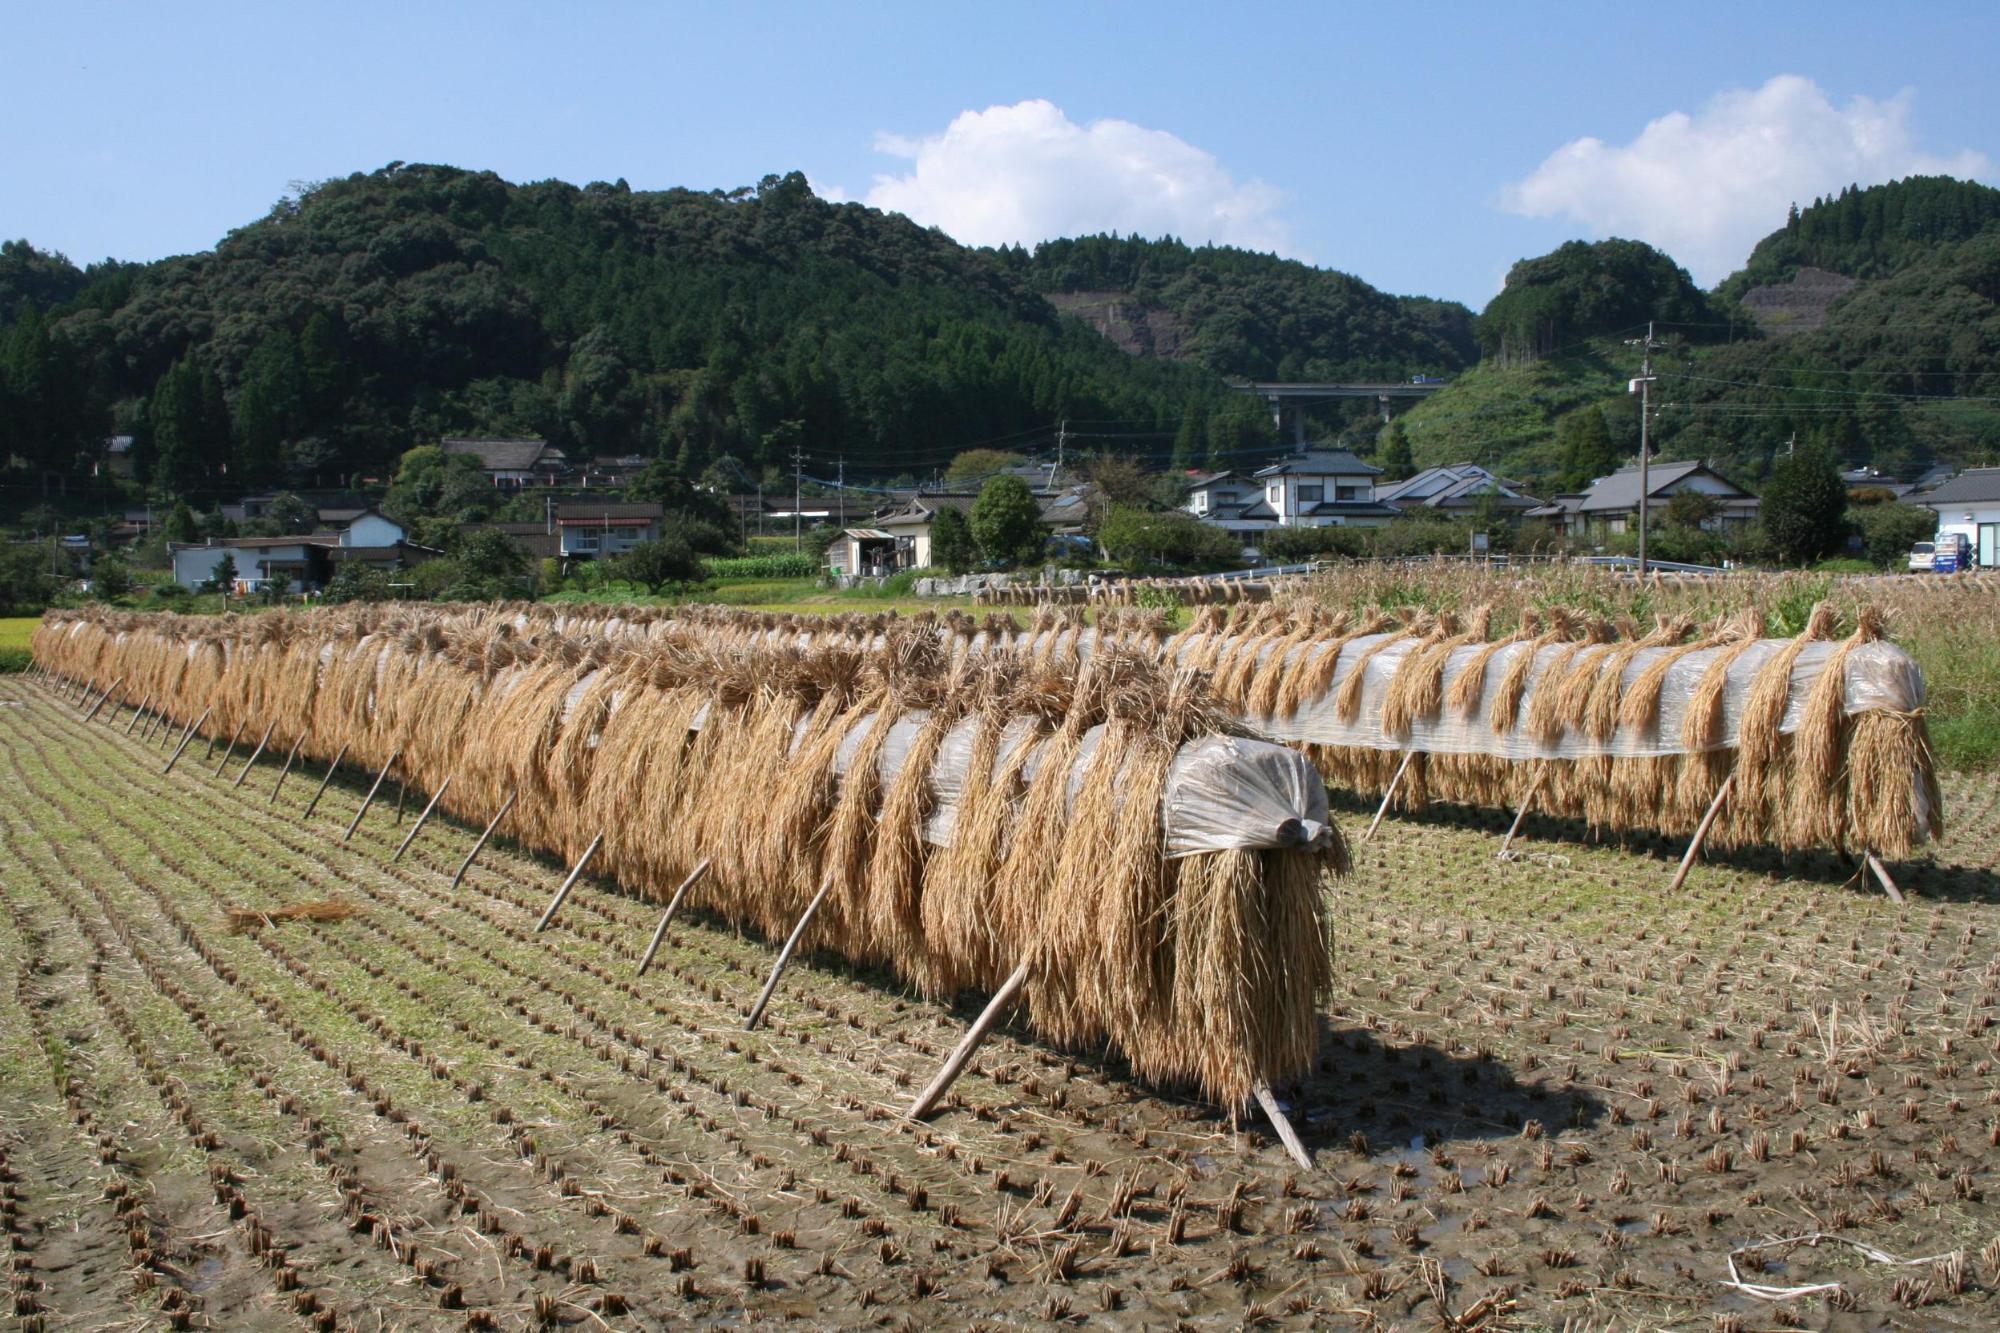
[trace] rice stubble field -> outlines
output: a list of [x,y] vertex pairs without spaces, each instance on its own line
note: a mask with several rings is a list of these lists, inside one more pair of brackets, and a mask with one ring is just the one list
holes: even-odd
[[[401,861],[388,861],[423,798],[383,799],[343,845],[368,775],[340,774],[309,824],[298,818],[323,770],[295,773],[275,803],[276,757],[249,774],[195,746],[168,775],[169,729],[125,734],[130,712],[106,708],[91,724],[45,685],[15,675],[0,690],[0,1193],[14,1322],[24,1327],[639,1327],[745,1318],[820,1326],[1173,1326],[1990,1328],[2000,1279],[2000,947],[2000,798],[1989,778],[1948,777],[1950,835],[1933,858],[1896,867],[1911,902],[1891,905],[1834,857],[1745,853],[1700,864],[1680,895],[1665,897],[1679,847],[1654,838],[1591,844],[1577,827],[1529,819],[1519,860],[1493,859],[1506,815],[1459,810],[1389,818],[1334,893],[1337,982],[1315,1075],[1289,1096],[1317,1169],[1300,1173],[1258,1125],[1132,1082],[1120,1068],[1001,1032],[929,1123],[900,1117],[971,1017],[824,958],[793,969],[759,1032],[740,1030],[771,957],[767,943],[693,918],[675,925],[652,972],[632,977],[656,916],[650,905],[586,878],[546,934],[532,930],[564,868],[495,843],[456,890],[449,883],[477,830],[434,820]],[[1839,1244],[1751,1251],[1735,1259],[1745,1282],[1839,1288],[1767,1302],[1721,1285],[1739,1246],[1829,1232],[1921,1264],[1887,1265]],[[346,919],[229,925],[227,911],[334,899],[358,909]]]

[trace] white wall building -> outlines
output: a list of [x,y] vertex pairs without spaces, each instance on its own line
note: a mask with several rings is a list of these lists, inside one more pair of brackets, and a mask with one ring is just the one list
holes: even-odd
[[1932,509],[1938,514],[1939,534],[1964,533],[1972,543],[1979,566],[1983,568],[2000,567],[2000,468],[1971,468],[1927,493],[1915,498],[1916,503]]

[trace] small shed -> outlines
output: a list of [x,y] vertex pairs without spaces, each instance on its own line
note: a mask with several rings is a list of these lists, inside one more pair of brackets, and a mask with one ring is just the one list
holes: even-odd
[[882,530],[869,528],[846,528],[829,546],[826,555],[827,566],[834,575],[852,577],[889,575],[899,568],[897,536]]

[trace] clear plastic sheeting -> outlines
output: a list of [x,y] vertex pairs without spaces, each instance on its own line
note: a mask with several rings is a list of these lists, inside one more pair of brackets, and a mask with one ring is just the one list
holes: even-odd
[[[1791,642],[1765,639],[1742,651],[1728,666],[1721,698],[1721,724],[1705,747],[1684,744],[1683,724],[1697,690],[1712,663],[1734,649],[1721,647],[1685,652],[1672,648],[1640,649],[1621,673],[1621,686],[1629,688],[1660,655],[1679,652],[1661,683],[1656,724],[1639,732],[1622,725],[1602,740],[1567,722],[1554,740],[1536,734],[1524,722],[1547,673],[1575,664],[1576,645],[1511,644],[1500,649],[1488,662],[1477,707],[1468,715],[1443,706],[1433,717],[1414,719],[1406,736],[1390,736],[1381,729],[1382,705],[1390,683],[1407,654],[1420,648],[1419,640],[1403,639],[1370,656],[1366,650],[1386,636],[1365,636],[1348,644],[1327,690],[1291,715],[1246,719],[1272,740],[1429,753],[1478,754],[1513,760],[1572,759],[1600,756],[1636,758],[1735,748],[1745,703],[1758,673]],[[1877,642],[1854,647],[1845,657],[1845,711],[1850,715],[1877,709],[1909,713],[1924,706],[1922,674],[1907,654],[1893,644]],[[1798,729],[1814,686],[1841,642],[1807,643],[1792,665],[1790,695],[1780,728],[1785,734]],[[1513,727],[1498,732],[1488,723],[1493,700],[1520,654],[1536,653]],[[1364,662],[1360,705],[1351,722],[1339,717],[1334,700],[1358,662]],[[1482,651],[1480,644],[1455,649],[1446,663],[1442,690],[1448,699],[1455,679]]]
[[[1451,754],[1478,754],[1513,760],[1601,757],[1641,758],[1692,752],[1683,739],[1683,722],[1708,666],[1733,648],[1725,646],[1688,652],[1677,648],[1639,649],[1621,672],[1621,694],[1661,655],[1679,653],[1662,682],[1656,724],[1640,733],[1621,727],[1602,740],[1567,724],[1553,744],[1524,725],[1530,704],[1550,668],[1575,664],[1577,646],[1571,642],[1536,647],[1527,642],[1504,645],[1488,661],[1478,705],[1470,714],[1455,713],[1447,706],[1431,717],[1414,720],[1406,736],[1389,736],[1380,727],[1384,696],[1400,665],[1421,641],[1403,637],[1372,654],[1369,650],[1392,634],[1361,636],[1347,643],[1325,692],[1290,713],[1243,719],[1262,735],[1283,742]],[[1884,640],[1854,646],[1844,659],[1844,712],[1850,716],[1874,710],[1909,713],[1925,706],[1925,687],[1920,667],[1899,647]],[[1728,666],[1721,701],[1721,724],[1704,750],[1734,749],[1749,689],[1764,666],[1793,642],[1766,638],[1743,650]],[[1800,726],[1811,691],[1842,642],[1835,640],[1805,644],[1792,665],[1789,698],[1779,731],[1790,734]],[[1513,728],[1498,733],[1487,724],[1493,698],[1521,653],[1536,653]],[[1358,662],[1364,662],[1360,704],[1352,722],[1341,720],[1333,702]],[[1486,647],[1476,643],[1455,649],[1446,662],[1442,694],[1449,698],[1454,680]],[[1324,645],[1266,647],[1258,661],[1278,650],[1295,659],[1328,651]],[[1062,630],[1083,653],[1095,647],[1095,630]],[[1032,652],[1045,636],[1028,636],[1025,650]]]
[[1181,747],[1170,767],[1163,805],[1169,858],[1242,847],[1319,847],[1329,839],[1330,825],[1326,789],[1318,772],[1301,753],[1284,747],[1238,737],[1211,736]]

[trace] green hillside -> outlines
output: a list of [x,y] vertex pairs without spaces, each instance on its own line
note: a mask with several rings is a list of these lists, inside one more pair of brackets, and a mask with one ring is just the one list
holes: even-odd
[[17,244],[0,257],[0,351],[9,367],[0,451],[35,469],[76,473],[104,433],[129,430],[153,485],[191,496],[382,471],[411,444],[459,432],[537,433],[578,454],[634,452],[677,460],[691,475],[724,453],[753,468],[781,465],[798,444],[820,459],[844,455],[851,473],[927,471],[962,444],[1039,432],[1063,416],[1173,433],[1192,415],[1225,451],[1266,431],[1200,366],[1133,358],[1057,312],[995,252],[968,249],[896,215],[815,198],[801,176],[767,177],[755,190],[634,192],[621,184],[508,183],[488,172],[402,164],[313,186],[199,255],[86,272]]
[[[1626,384],[1639,370],[1638,352],[1624,344],[1651,318],[1667,346],[1656,354],[1654,444],[1664,457],[1711,457],[1744,482],[1755,483],[1792,442],[1826,442],[1843,461],[1910,476],[1938,460],[1963,465],[2000,456],[2000,190],[1921,177],[1816,203],[1758,245],[1750,266],[1708,295],[1673,280],[1671,261],[1634,242],[1572,243],[1543,258],[1520,263],[1479,321],[1489,358],[1399,419],[1418,465],[1471,459],[1549,490],[1565,468],[1556,437],[1560,417],[1580,407],[1600,406],[1620,458],[1637,450],[1637,414]],[[1782,279],[1807,264],[1863,279],[1828,308],[1824,327],[1783,337],[1761,337],[1733,301],[1752,281]]]
[[1743,268],[1719,285],[1718,294],[1733,300],[1757,285],[1783,282],[1807,266],[1862,279],[1887,277],[1911,262],[1925,261],[1938,247],[2000,229],[2000,189],[1947,177],[1913,177],[1865,189],[1849,186],[1833,197],[1817,199],[1804,210],[1793,207],[1784,226],[1759,242]]
[[1221,374],[1256,379],[1398,379],[1417,374],[1446,375],[1477,360],[1471,312],[1459,303],[1387,294],[1348,274],[1230,247],[1191,247],[1176,240],[1101,235],[1045,242],[1030,253],[1016,248],[1000,254],[1038,292],[1116,292],[1169,313],[1184,332],[1180,355]]

